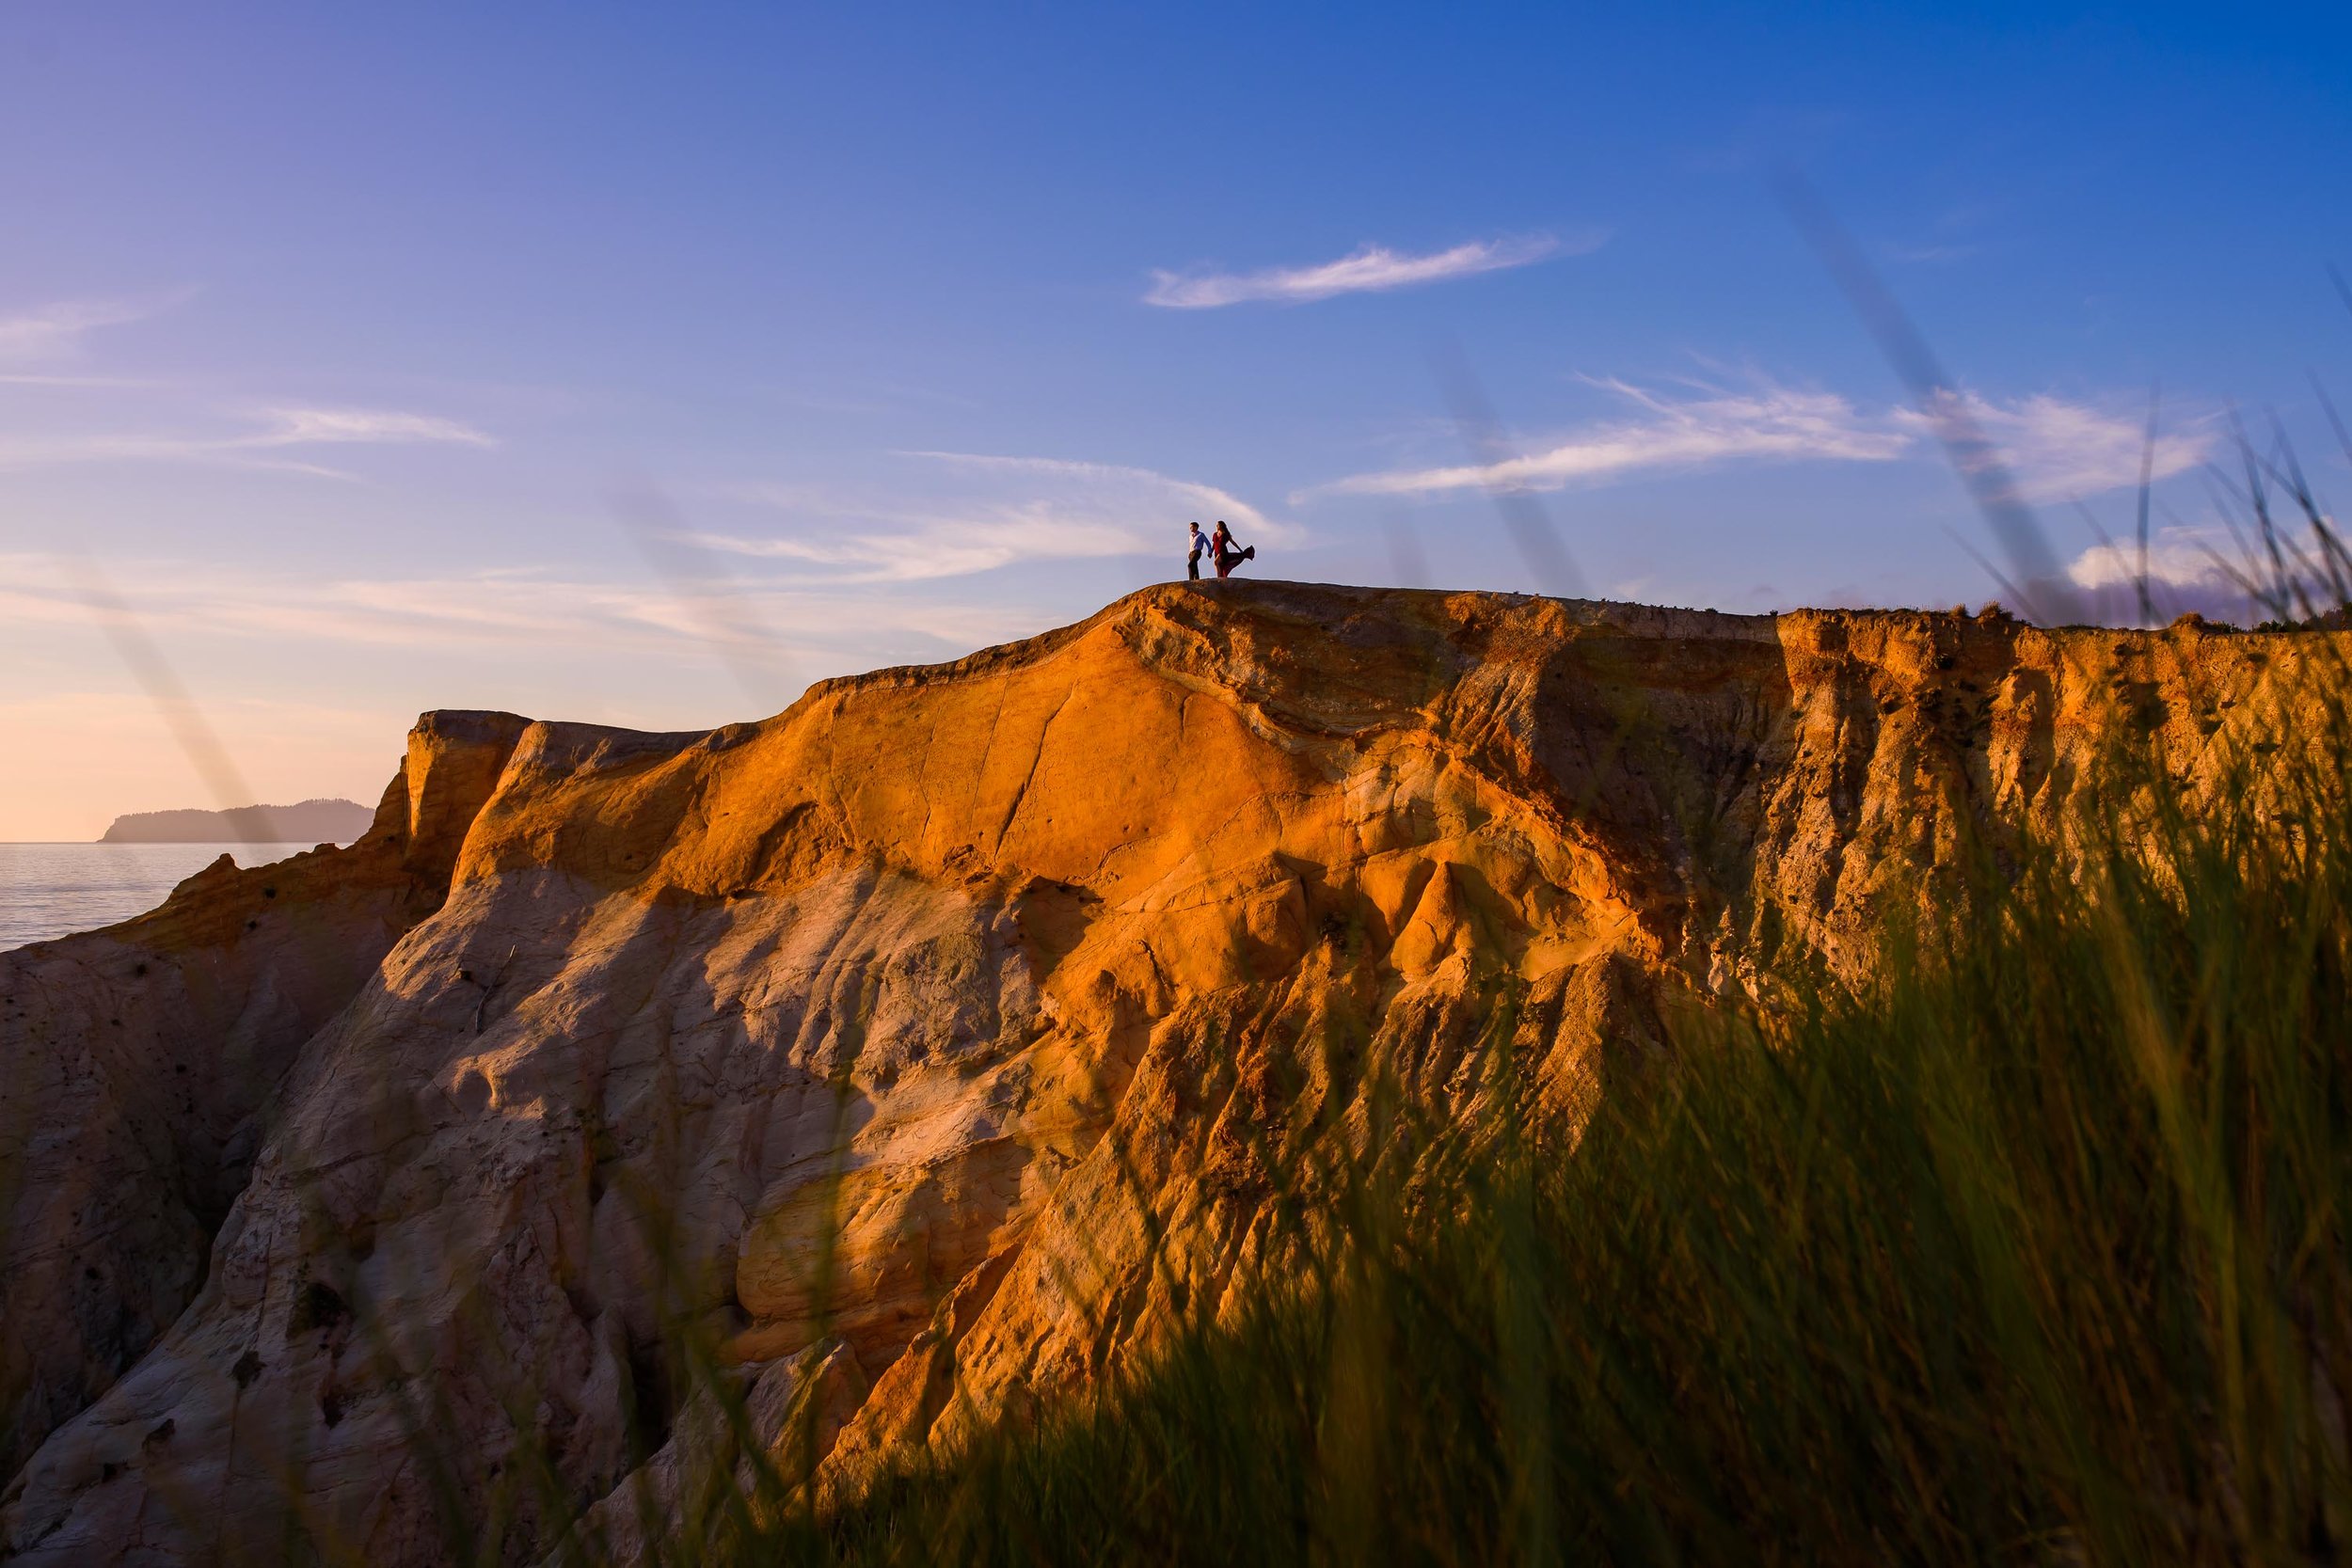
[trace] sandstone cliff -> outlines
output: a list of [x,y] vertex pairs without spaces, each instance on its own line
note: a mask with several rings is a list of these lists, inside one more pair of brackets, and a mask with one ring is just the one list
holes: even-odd
[[835,1471],[1093,1376],[1255,1266],[1266,1221],[1253,1133],[1311,1106],[1344,1106],[1374,1062],[1452,1094],[1470,1043],[1507,997],[1529,1092],[1569,1116],[1621,1060],[1659,1047],[1661,1011],[1806,956],[1851,974],[1866,964],[1892,887],[1929,883],[1995,801],[2063,823],[2097,749],[2129,734],[2193,777],[2229,728],[2273,710],[2291,637],[2061,630],[1895,611],[1737,617],[1533,598],[1232,583],[1148,589],[1075,626],[945,666],[824,683],[778,718],[694,735],[644,735],[481,714],[426,715],[365,839],[252,872],[215,866],[138,921],[0,957],[1,1407],[8,1417],[7,1548],[37,1562],[273,1555],[294,1529],[388,1564],[441,1560],[436,1508],[513,1518],[510,1556],[544,1549],[545,1492],[505,1471],[528,1451],[575,1507],[612,1490],[645,1449],[662,1485],[701,1418],[660,1347],[681,1322],[701,1327],[750,1388],[765,1436],[794,1399],[816,1398]]

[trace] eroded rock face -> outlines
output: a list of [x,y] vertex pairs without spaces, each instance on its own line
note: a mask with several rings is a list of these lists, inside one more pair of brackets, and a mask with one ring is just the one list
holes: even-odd
[[183,884],[161,910],[105,930],[0,955],[0,1454],[12,1473],[45,1434],[112,1384],[182,1312],[205,1278],[212,1239],[246,1183],[285,1076],[307,1041],[370,982],[393,942],[441,902],[455,845],[486,798],[522,721],[503,716],[447,714],[418,726],[405,769],[387,791],[370,833],[345,851],[327,847],[250,872],[235,869],[228,854]]
[[[255,872],[208,871],[141,921],[0,957],[8,1213],[0,1381],[18,1472],[4,1502],[7,1546],[35,1562],[272,1557],[295,1529],[388,1564],[444,1560],[444,1517],[511,1520],[511,1556],[548,1548],[547,1516],[612,1494],[647,1449],[649,1495],[675,1500],[686,1448],[723,1440],[660,1346],[692,1324],[751,1393],[768,1444],[800,1401],[836,1474],[1089,1378],[1267,1261],[1262,1131],[1351,1101],[1375,1067],[1466,1102],[1474,1044],[1506,1000],[1530,1099],[1571,1119],[1620,1064],[1661,1048],[1659,1012],[1801,951],[1855,972],[1902,877],[1929,878],[1995,800],[2063,823],[2092,753],[2128,722],[2192,773],[2219,730],[2271,703],[2288,638],[2061,631],[1899,612],[1736,617],[1512,597],[1231,583],[1146,590],[1078,626],[950,665],[821,684],[784,716],[700,735],[650,736],[484,715],[427,715],[367,840]],[[636,1528],[621,1493],[597,1516]]]

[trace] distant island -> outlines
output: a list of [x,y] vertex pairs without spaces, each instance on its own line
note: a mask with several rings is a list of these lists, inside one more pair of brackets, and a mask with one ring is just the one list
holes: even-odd
[[348,843],[361,836],[373,821],[373,810],[343,799],[312,799],[290,805],[259,805],[219,811],[186,809],[127,814],[117,818],[98,843]]

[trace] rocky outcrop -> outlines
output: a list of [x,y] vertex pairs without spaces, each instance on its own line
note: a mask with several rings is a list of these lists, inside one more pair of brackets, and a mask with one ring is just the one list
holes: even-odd
[[183,883],[158,911],[99,932],[16,950],[0,961],[0,1199],[6,1263],[0,1273],[0,1454],[12,1473],[48,1432],[112,1385],[182,1312],[205,1280],[212,1241],[247,1179],[276,1107],[276,1093],[307,1041],[372,980],[393,942],[441,904],[456,841],[485,801],[521,723],[502,715],[432,715],[411,738],[408,765],[387,791],[369,832],[349,849],[322,848],[257,869],[238,870],[228,854]]
[[[215,865],[137,922],[5,955],[5,1398],[17,1472],[4,1501],[8,1548],[39,1562],[250,1559],[303,1534],[385,1564],[443,1560],[451,1518],[521,1560],[548,1547],[554,1517],[589,1505],[623,1536],[675,1505],[689,1449],[747,1465],[790,1432],[822,1448],[834,1475],[1093,1377],[1267,1265],[1267,1132],[1348,1107],[1378,1073],[1467,1102],[1481,1033],[1507,1019],[1528,1098],[1572,1120],[1618,1067],[1662,1048],[1662,1015],[1801,958],[1860,974],[1891,896],[1913,897],[2000,802],[2063,824],[2100,748],[2128,735],[2193,776],[2231,728],[2291,702],[2292,637],[2066,631],[1897,611],[1740,617],[1518,597],[1228,583],[1149,589],[1073,627],[946,666],[824,683],[772,721],[666,736],[482,715],[427,715],[365,839],[254,872]],[[729,1432],[671,1348],[705,1344],[756,1418]]]

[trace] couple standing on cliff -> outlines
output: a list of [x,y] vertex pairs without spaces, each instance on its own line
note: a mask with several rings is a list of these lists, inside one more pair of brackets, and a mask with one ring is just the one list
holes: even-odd
[[1244,561],[1254,560],[1255,547],[1237,547],[1224,520],[1216,521],[1214,535],[1203,535],[1196,519],[1189,525],[1188,575],[1192,581],[1200,578],[1200,562],[1204,549],[1210,553],[1218,579],[1225,579],[1233,568]]

